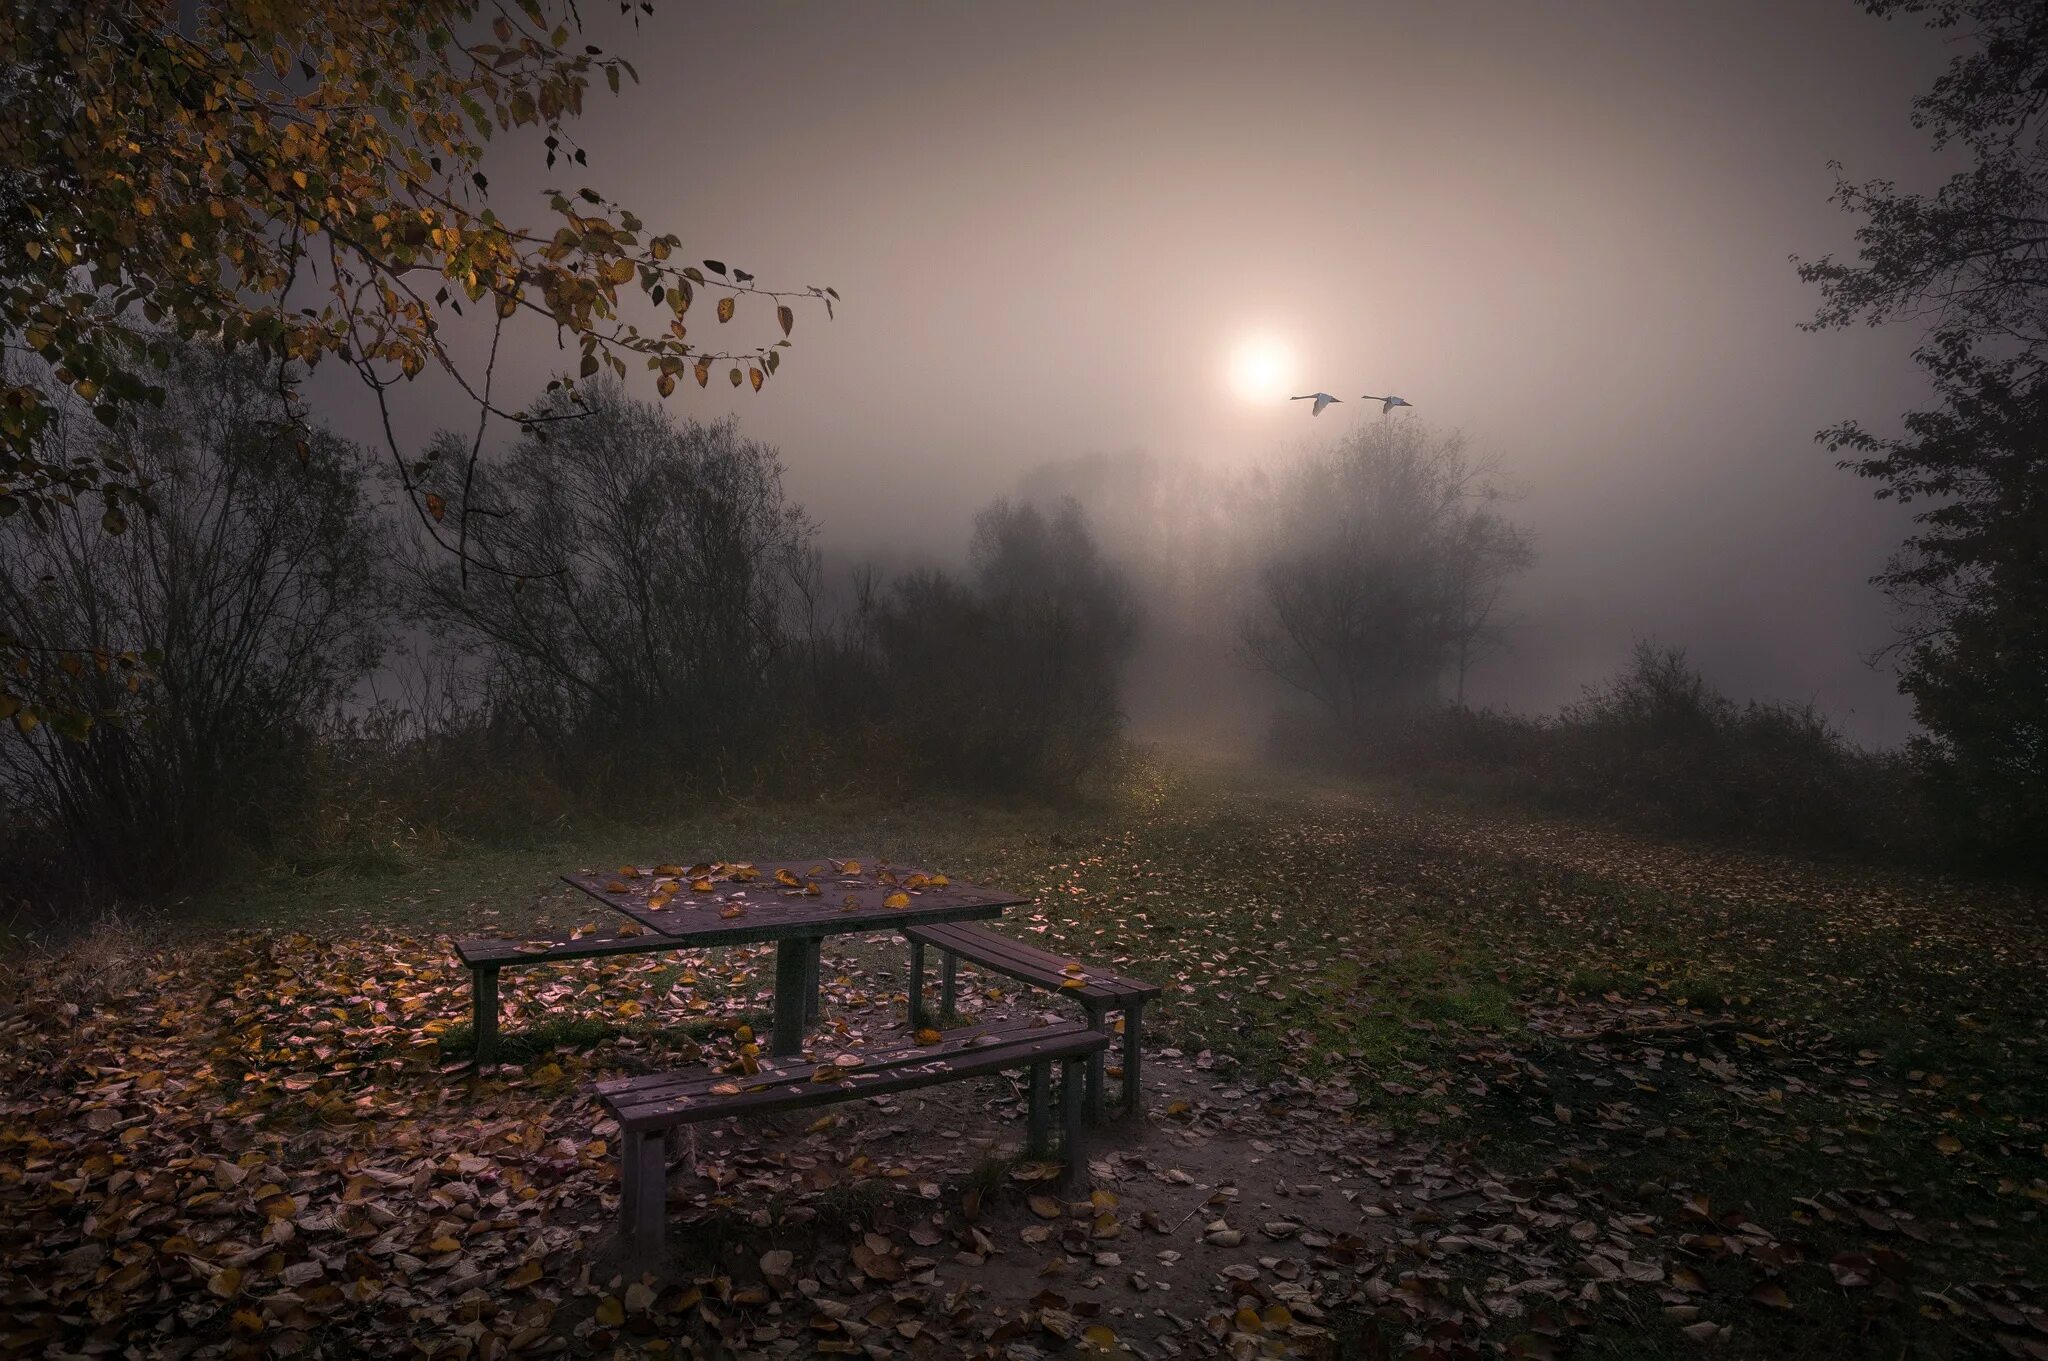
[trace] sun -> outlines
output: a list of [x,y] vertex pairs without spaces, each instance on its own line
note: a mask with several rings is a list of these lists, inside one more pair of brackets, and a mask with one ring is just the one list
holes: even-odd
[[1259,403],[1280,400],[1287,396],[1286,387],[1294,371],[1294,357],[1289,348],[1277,338],[1267,335],[1258,335],[1242,339],[1230,353],[1227,372],[1232,391],[1244,401]]

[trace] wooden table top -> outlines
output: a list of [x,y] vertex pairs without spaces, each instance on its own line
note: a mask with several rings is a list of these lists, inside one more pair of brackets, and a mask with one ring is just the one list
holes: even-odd
[[996,918],[1007,907],[1029,903],[1029,898],[1009,890],[957,882],[945,875],[861,857],[840,859],[822,857],[808,860],[623,866],[609,872],[583,871],[562,875],[563,881],[659,934],[707,946],[893,930],[909,925]]

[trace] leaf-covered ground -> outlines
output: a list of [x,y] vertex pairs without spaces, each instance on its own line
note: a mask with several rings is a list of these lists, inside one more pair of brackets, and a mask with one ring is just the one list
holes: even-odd
[[[52,952],[18,949],[0,976],[0,1355],[111,1355],[1061,1355],[2047,1357],[2048,919],[2038,892],[1664,844],[1599,828],[1449,807],[1411,794],[1176,768],[1081,813],[930,808],[746,809],[520,850],[384,858],[253,880],[187,911],[179,932],[106,929]],[[771,959],[749,948],[508,974],[505,1064],[480,1074],[466,1067],[466,984],[447,956],[446,932],[592,921],[550,878],[577,865],[858,849],[1032,891],[1041,904],[1003,927],[1170,985],[1156,1008],[1151,1119],[1098,1132],[1086,1168],[1064,1187],[1010,1157],[1020,1130],[1014,1089],[992,1082],[825,1112],[743,1135],[709,1126],[677,1151],[672,1278],[626,1279],[611,1252],[614,1134],[586,1092],[593,1076],[731,1057],[765,1016]],[[824,1045],[855,1053],[901,1026],[902,949],[873,940],[831,946]],[[1060,1005],[980,979],[965,993],[968,1016]]]

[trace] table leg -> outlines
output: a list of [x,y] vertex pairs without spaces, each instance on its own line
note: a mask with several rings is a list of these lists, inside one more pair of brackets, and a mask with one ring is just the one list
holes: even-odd
[[1082,1172],[1083,1146],[1083,1096],[1085,1059],[1062,1059],[1061,1067],[1060,1111],[1062,1127],[1062,1145],[1061,1154],[1065,1165],[1061,1181],[1070,1181]]
[[472,969],[473,1012],[472,1024],[473,1044],[473,1062],[479,1066],[491,1062],[495,1054],[499,1013],[498,967],[491,966]]
[[1029,1090],[1026,1152],[1029,1157],[1043,1157],[1048,1150],[1050,1123],[1050,1060],[1041,1060],[1031,1064],[1029,1071]]
[[1130,1006],[1124,1016],[1123,1057],[1123,1114],[1126,1118],[1138,1116],[1142,1108],[1140,1079],[1142,1014],[1142,1004]]
[[941,998],[940,1013],[942,1017],[953,1018],[957,1016],[956,996],[958,956],[951,950],[942,953],[941,970]]
[[622,1135],[622,1162],[625,1173],[622,1186],[621,1221],[630,1269],[636,1273],[661,1272],[665,1261],[667,1167],[665,1157],[665,1136],[657,1131],[629,1131]]
[[810,976],[809,962],[811,954],[809,942],[801,939],[784,939],[777,946],[771,1052],[779,1057],[801,1054],[805,1035],[806,983]]
[[922,999],[922,978],[925,948],[922,942],[913,940],[910,944],[909,973],[907,988],[907,1008],[909,1015],[909,1023],[913,1030],[924,1025]]
[[805,991],[805,1020],[807,1024],[814,1024],[820,1019],[820,987],[822,938],[813,938],[807,942]]

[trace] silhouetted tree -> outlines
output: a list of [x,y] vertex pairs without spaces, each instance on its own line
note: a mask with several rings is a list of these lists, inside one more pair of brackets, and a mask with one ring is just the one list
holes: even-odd
[[[166,402],[109,431],[82,404],[56,395],[50,448],[65,458],[118,460],[152,485],[157,510],[118,536],[104,533],[93,508],[58,506],[43,516],[0,519],[0,626],[18,640],[24,664],[12,681],[34,706],[12,713],[23,734],[0,744],[0,798],[59,834],[92,877],[126,889],[156,889],[201,871],[225,838],[264,832],[291,806],[314,725],[375,664],[386,607],[377,589],[379,536],[358,449],[335,436],[294,423],[268,369],[252,357],[181,345],[172,370],[154,376],[167,388]],[[148,649],[158,681],[142,694],[119,659],[69,648],[80,637],[124,637]],[[58,716],[49,725],[20,722],[37,711]]]
[[1104,561],[1078,504],[1069,499],[1050,515],[1031,505],[999,500],[977,515],[967,583],[933,570],[906,574],[874,608],[874,625],[893,726],[916,746],[920,761],[955,783],[981,785],[1011,791],[1069,787],[1118,750],[1123,721],[1119,690],[1120,671],[1136,640],[1138,617],[1122,574]]
[[412,545],[405,571],[414,617],[475,659],[496,706],[558,758],[632,757],[642,763],[715,760],[735,754],[774,707],[767,683],[790,638],[795,583],[810,567],[811,521],[784,496],[776,451],[742,437],[733,421],[677,423],[663,408],[630,398],[616,382],[598,381],[573,400],[557,389],[534,408],[544,423],[523,435],[502,461],[480,465],[470,480],[459,458],[433,461],[448,515],[487,516],[492,527],[477,549],[546,570],[529,580],[490,571],[462,580],[461,564],[423,540]]
[[1244,649],[1253,663],[1314,700],[1343,732],[1356,737],[1378,722],[1428,710],[1440,702],[1446,681],[1455,680],[1461,694],[1465,669],[1498,636],[1495,610],[1503,584],[1534,559],[1527,534],[1501,514],[1491,468],[1468,458],[1461,438],[1433,436],[1417,423],[1370,422],[1330,451],[1309,457],[1280,484],[1270,509],[1255,605],[1241,623]]
[[[568,133],[595,78],[617,93],[636,67],[586,41],[580,0],[92,0],[0,5],[0,340],[29,362],[0,371],[0,515],[44,515],[73,499],[99,499],[110,534],[152,505],[152,486],[124,465],[68,462],[43,438],[61,389],[112,425],[162,397],[166,338],[214,340],[261,354],[288,398],[298,366],[328,356],[358,373],[380,409],[391,386],[427,372],[445,378],[485,416],[523,420],[492,395],[498,333],[528,317],[580,351],[578,378],[650,368],[663,396],[691,379],[759,390],[779,370],[801,299],[833,310],[833,289],[769,290],[723,260],[688,261],[679,240],[587,184],[543,190],[544,212],[532,218],[491,188],[482,163],[492,133],[519,130],[550,170],[586,161]],[[421,531],[473,567],[471,517],[446,522],[392,445],[387,449]],[[698,289],[715,290],[718,323],[747,308],[763,323],[752,344],[707,346],[682,320]],[[0,629],[0,696],[12,696],[16,713],[69,731],[78,717],[11,688],[17,641]],[[493,328],[486,362],[450,342],[465,314]],[[77,657],[133,641],[94,634],[61,641]],[[285,414],[303,425],[303,406],[291,399]]]
[[1967,836],[2039,860],[2048,849],[2048,9],[2034,0],[1865,0],[1872,14],[1921,16],[1932,29],[1968,28],[1968,47],[1914,104],[1914,124],[1969,161],[1933,194],[1912,193],[1884,180],[1841,184],[1835,201],[1862,218],[1855,263],[1824,258],[1799,269],[1823,294],[1814,328],[1908,317],[1930,325],[1916,357],[1932,378],[1941,405],[1906,417],[1904,436],[1887,438],[1849,421],[1820,434],[1848,468],[1878,483],[1877,497],[1922,505],[1913,535],[1877,578],[1903,609],[1901,682],[1928,734],[1918,745]]

